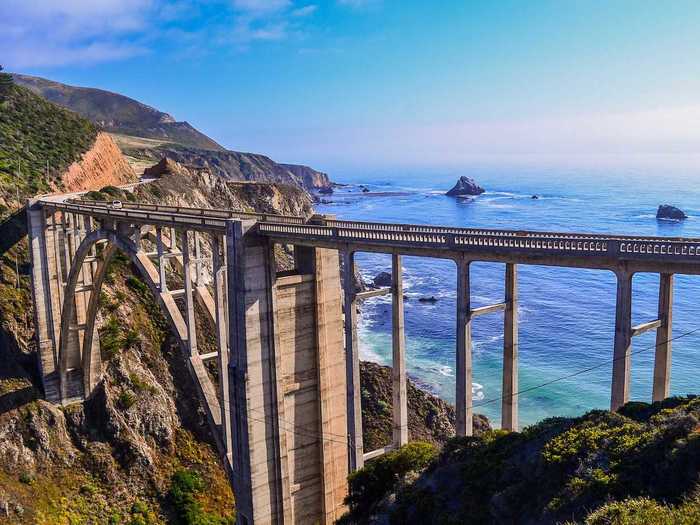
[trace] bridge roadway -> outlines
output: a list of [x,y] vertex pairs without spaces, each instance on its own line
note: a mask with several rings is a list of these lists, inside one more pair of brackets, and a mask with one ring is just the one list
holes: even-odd
[[170,227],[185,227],[206,231],[225,232],[227,219],[256,220],[256,233],[280,242],[340,249],[350,246],[356,251],[382,252],[453,259],[462,258],[466,253],[471,261],[488,261],[523,264],[534,264],[618,271],[687,274],[700,274],[700,239],[558,232],[463,228],[425,225],[335,220],[321,216],[304,217],[137,203],[123,202],[122,209],[113,209],[110,204],[97,201],[70,200],[66,202],[44,201],[45,206],[78,214],[104,218],[128,219],[136,223],[160,225]]
[[[700,239],[465,228],[339,220],[327,215],[304,217],[126,202],[119,209],[108,203],[63,197],[40,198],[28,206],[38,341],[45,373],[45,389],[61,403],[89,393],[102,367],[94,335],[97,300],[108,259],[117,248],[127,252],[155,294],[188,360],[234,486],[240,523],[331,523],[342,514],[347,472],[408,441],[402,259],[403,255],[451,259],[457,266],[455,377],[456,430],[461,436],[473,433],[471,320],[479,316],[503,311],[503,372],[501,398],[501,427],[518,430],[518,266],[522,264],[611,270],[617,278],[615,329],[612,360],[611,410],[629,401],[632,339],[640,333],[657,330],[652,400],[668,398],[670,387],[673,289],[673,274],[700,274]],[[392,295],[392,347],[393,435],[390,445],[375,451],[363,450],[356,302],[380,294]],[[483,261],[505,264],[504,301],[474,309],[470,300],[470,264]],[[392,254],[392,286],[360,294],[353,281],[356,252],[376,252]],[[660,274],[658,317],[632,327],[632,277],[640,271]],[[216,329],[218,352],[199,355],[196,341],[195,296]],[[294,246],[295,272],[277,272],[273,248],[277,244]],[[217,358],[219,389],[206,376],[203,361]],[[182,272],[183,290],[169,290],[165,270]],[[202,237],[211,239],[211,261],[203,255]],[[308,427],[319,429],[315,441],[308,436]],[[95,247],[97,241],[107,243],[101,254]],[[211,267],[211,279],[201,269],[205,263]],[[71,377],[83,377],[84,389]],[[340,257],[344,267],[341,293]],[[183,308],[175,299],[184,298]]]

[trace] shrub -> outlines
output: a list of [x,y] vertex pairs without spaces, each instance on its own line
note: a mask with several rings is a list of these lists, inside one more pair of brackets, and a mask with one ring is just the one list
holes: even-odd
[[24,472],[22,473],[21,473],[19,477],[19,481],[24,484],[31,485],[34,483],[34,478],[31,474]]
[[368,463],[365,467],[354,472],[349,476],[350,492],[345,502],[350,506],[351,512],[366,515],[370,513],[374,506],[393,490],[397,483],[409,473],[422,470],[427,467],[430,462],[437,457],[437,448],[433,444],[421,442],[412,442],[386,454]]
[[196,472],[189,470],[182,469],[175,472],[171,481],[171,486],[168,496],[176,511],[179,522],[183,525],[233,525],[233,518],[225,518],[205,511],[197,500],[197,495],[201,493],[206,489],[205,484],[201,478]]
[[661,504],[654,500],[643,497],[608,503],[590,514],[585,521],[585,525],[694,525],[700,522],[700,498],[696,495],[677,506],[669,506]]
[[136,403],[137,399],[135,395],[127,390],[123,390],[120,394],[117,401],[118,406],[124,410],[128,410],[130,408]]

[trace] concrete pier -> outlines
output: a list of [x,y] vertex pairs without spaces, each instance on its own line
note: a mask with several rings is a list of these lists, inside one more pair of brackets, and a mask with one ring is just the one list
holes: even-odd
[[515,264],[507,264],[505,272],[505,294],[503,372],[502,405],[502,421],[501,425],[503,429],[514,431],[518,430],[518,311],[517,268]]
[[473,432],[473,424],[472,357],[470,289],[469,274],[470,266],[468,261],[460,260],[457,264],[457,310],[456,317],[457,321],[456,334],[456,388],[455,392],[456,430],[457,435],[470,436]]
[[402,257],[397,254],[392,254],[392,382],[393,410],[393,443],[395,447],[402,446],[408,442],[408,415],[407,396],[405,342],[404,309],[402,269]]
[[632,282],[633,274],[628,272],[619,272],[617,276],[616,310],[614,346],[612,372],[611,401],[611,410],[616,410],[629,401],[630,389],[632,330],[631,318],[632,314]]
[[361,395],[358,340],[357,335],[357,303],[354,277],[355,273],[355,262],[354,253],[349,250],[343,250],[344,281],[343,285],[344,295],[344,326],[346,369],[346,400],[348,411],[347,416],[348,428],[349,454],[348,461],[350,472],[364,467],[361,403]]
[[672,345],[672,319],[674,278],[673,274],[663,273],[660,278],[658,309],[658,318],[661,323],[656,332],[656,342],[652,401],[660,401],[670,396],[671,359]]

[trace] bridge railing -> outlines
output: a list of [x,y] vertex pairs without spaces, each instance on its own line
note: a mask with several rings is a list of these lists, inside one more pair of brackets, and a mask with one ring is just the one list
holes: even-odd
[[[259,221],[271,221],[292,224],[305,224],[307,217],[278,214],[270,214],[239,211],[228,209],[219,209],[175,206],[167,205],[140,203],[125,201],[121,201],[122,209],[138,210],[159,212],[175,214],[198,215],[209,217],[228,218],[242,218],[251,219]],[[83,199],[71,199],[65,202],[94,207],[116,209],[111,207],[109,202]]]
[[225,230],[227,219],[181,213],[170,213],[155,211],[143,211],[136,209],[119,209],[106,206],[93,206],[86,204],[76,204],[69,202],[43,201],[43,206],[80,215],[87,215],[106,218],[127,219],[146,224],[158,224],[175,227],[179,225],[210,230]]
[[44,201],[47,206],[75,213],[136,220],[140,222],[164,224],[175,227],[179,225],[218,230],[225,230],[227,218],[249,218],[258,221],[257,231],[263,235],[334,242],[365,242],[373,244],[445,249],[526,253],[607,257],[619,259],[653,259],[689,262],[700,262],[700,239],[620,236],[567,233],[474,229],[421,225],[343,221],[315,216],[308,220],[303,217],[162,205],[133,203],[122,203],[122,209],[111,207],[107,202],[72,200],[64,202]]
[[605,257],[624,259],[646,258],[684,260],[691,262],[700,262],[700,241],[657,238],[636,238],[573,236],[569,234],[557,234],[529,232],[526,236],[516,232],[500,231],[492,236],[481,230],[468,234],[448,228],[420,228],[415,231],[407,230],[357,228],[352,222],[338,221],[329,221],[329,225],[288,225],[276,223],[259,223],[258,230],[261,235],[303,238],[334,242],[365,242],[373,244],[392,244],[430,248],[480,250],[514,252],[530,252],[534,254],[548,254]]
[[[547,238],[560,239],[565,238],[579,240],[615,240],[646,241],[655,242],[661,239],[657,237],[631,236],[596,233],[581,233],[538,231],[505,230],[474,228],[466,228],[411,224],[358,221],[332,220],[318,220],[318,224],[333,227],[374,230],[379,231],[399,231],[433,233],[441,233],[465,235],[508,236]],[[680,242],[700,242],[700,239],[682,238],[674,238],[670,237],[662,239]]]

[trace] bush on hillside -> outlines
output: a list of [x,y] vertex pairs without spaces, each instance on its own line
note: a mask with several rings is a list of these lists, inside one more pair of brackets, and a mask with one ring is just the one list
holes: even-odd
[[206,488],[205,484],[201,477],[195,472],[190,470],[181,469],[175,472],[171,481],[171,487],[168,494],[169,498],[175,509],[180,523],[183,525],[231,525],[235,522],[233,518],[225,518],[205,511],[197,499],[198,495],[202,493]]
[[[499,430],[486,432],[479,436],[454,438],[445,445],[438,458],[431,462],[414,482],[398,483],[390,464],[369,465],[351,476],[350,514],[345,518],[347,523],[363,523],[371,512],[388,513],[391,523],[508,523],[515,522],[552,523],[586,519],[591,510],[601,508],[598,514],[591,514],[591,523],[643,523],[646,515],[670,516],[666,522],[671,523],[680,510],[697,504],[697,498],[685,503],[684,497],[693,492],[700,478],[700,398],[671,398],[656,404],[630,403],[617,413],[594,411],[577,418],[552,418],[527,428],[522,433],[511,433]],[[396,501],[389,507],[378,505],[392,491]],[[426,465],[419,461],[412,467],[419,471]],[[618,511],[622,517],[606,521]],[[412,465],[403,465],[402,471],[411,470]]]
[[371,461],[363,468],[356,471],[349,476],[349,494],[346,501],[354,515],[369,514],[374,507],[378,503],[395,488],[396,484],[403,479],[410,473],[422,470],[437,456],[437,448],[433,444],[421,442],[412,442]]

